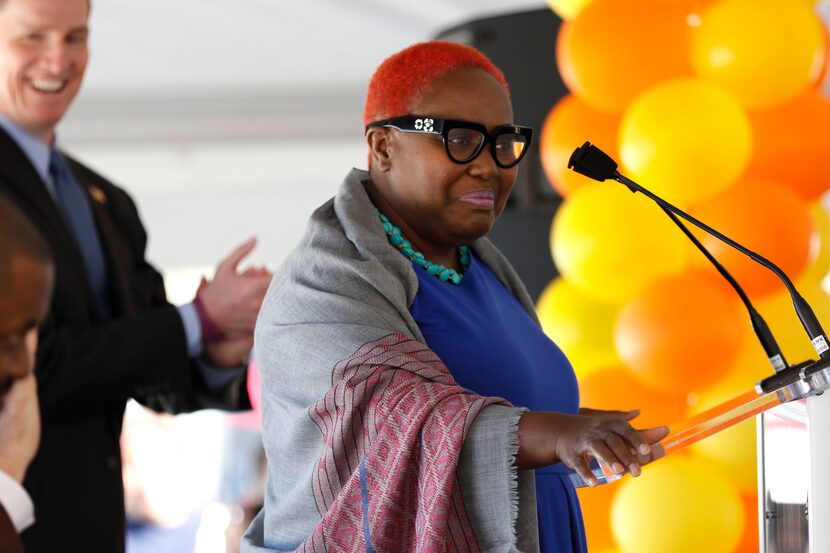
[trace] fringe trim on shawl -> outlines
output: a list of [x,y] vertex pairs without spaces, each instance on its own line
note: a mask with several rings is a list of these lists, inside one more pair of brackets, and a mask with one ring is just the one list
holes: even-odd
[[510,515],[511,537],[513,543],[517,543],[517,525],[519,504],[518,481],[518,468],[516,465],[516,461],[519,449],[518,427],[521,417],[528,409],[524,409],[516,413],[515,420],[512,424],[509,436],[509,446],[510,450],[509,465],[511,468],[509,474]]

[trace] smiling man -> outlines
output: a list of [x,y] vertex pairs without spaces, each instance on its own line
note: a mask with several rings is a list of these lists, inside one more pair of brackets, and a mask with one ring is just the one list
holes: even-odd
[[30,498],[21,485],[28,466],[36,451],[40,436],[40,423],[35,378],[32,372],[37,344],[37,328],[46,317],[54,281],[54,268],[51,254],[43,239],[34,228],[10,202],[0,197],[0,551],[9,553],[23,550],[17,533],[31,525],[34,520],[33,506]]
[[55,258],[55,290],[47,320],[40,331],[35,370],[43,424],[41,446],[26,475],[25,485],[37,509],[37,522],[22,535],[28,553],[74,550],[111,553],[124,550],[124,507],[119,440],[126,401],[132,397],[157,410],[178,412],[207,407],[248,408],[245,367],[256,316],[272,275],[262,267],[239,272],[237,266],[256,244],[253,240],[243,244],[218,265],[213,280],[203,284],[192,304],[176,307],[167,302],[162,277],[145,259],[146,234],[133,201],[126,192],[67,155],[61,148],[55,129],[79,91],[88,60],[89,0],[0,0],[0,196],[7,196],[28,217],[45,238]]
[[80,88],[88,60],[88,32],[87,22],[88,8],[86,0],[66,2],[57,2],[0,0],[2,15],[0,19],[0,36],[2,40],[2,56],[0,60],[0,73],[5,81],[0,88],[0,112],[47,144],[53,140],[54,128],[64,115]]

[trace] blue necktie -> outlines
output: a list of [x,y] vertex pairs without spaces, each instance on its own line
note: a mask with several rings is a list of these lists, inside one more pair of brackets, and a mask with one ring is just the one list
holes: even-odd
[[50,155],[49,171],[54,187],[58,206],[79,248],[100,314],[106,319],[110,316],[107,271],[102,244],[95,223],[89,200],[70,169],[65,158],[57,149],[53,148]]

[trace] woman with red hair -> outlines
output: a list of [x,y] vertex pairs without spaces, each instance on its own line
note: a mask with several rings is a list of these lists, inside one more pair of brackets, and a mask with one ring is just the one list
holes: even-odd
[[584,531],[574,487],[575,474],[589,484],[597,483],[588,461],[593,458],[617,473],[639,474],[641,465],[663,454],[657,443],[668,432],[665,428],[637,431],[626,420],[635,414],[579,410],[576,378],[564,354],[541,332],[530,298],[512,268],[485,236],[502,211],[532,137],[531,129],[514,124],[508,88],[502,73],[476,49],[448,42],[429,42],[410,47],[383,62],[370,82],[365,115],[370,170],[351,170],[334,198],[313,213],[304,237],[274,279],[257,323],[256,354],[261,370],[264,443],[269,463],[265,505],[243,541],[245,551],[505,551],[586,552]]

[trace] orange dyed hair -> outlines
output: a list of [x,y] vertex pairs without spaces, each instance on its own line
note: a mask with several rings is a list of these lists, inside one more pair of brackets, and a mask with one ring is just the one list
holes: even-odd
[[473,47],[449,41],[430,41],[413,45],[385,59],[377,69],[370,80],[364,113],[364,125],[380,120],[409,114],[410,106],[429,86],[439,78],[457,69],[464,67],[475,67],[483,70],[495,78],[504,88],[509,96],[509,89],[503,73],[482,53]]

